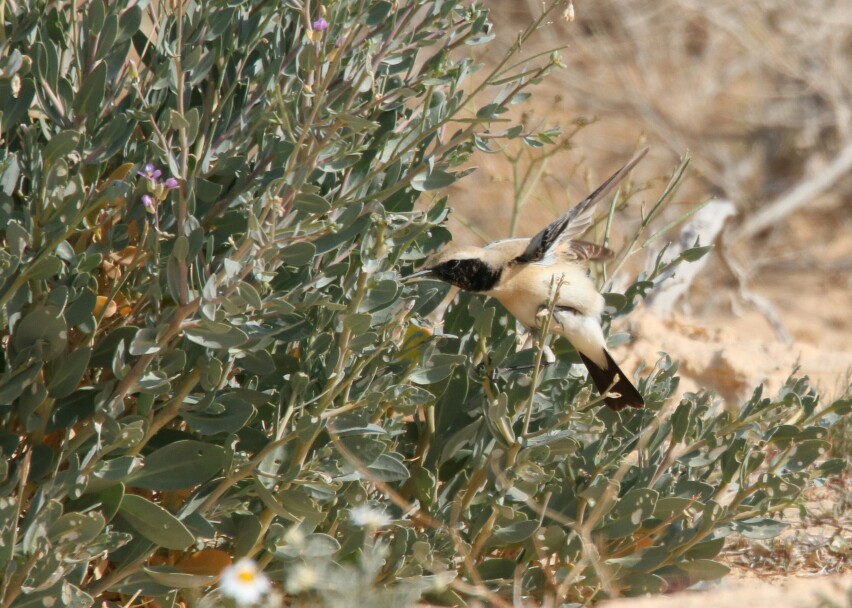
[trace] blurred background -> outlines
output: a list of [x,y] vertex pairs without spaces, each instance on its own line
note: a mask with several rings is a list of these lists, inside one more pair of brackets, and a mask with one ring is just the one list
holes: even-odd
[[[698,0],[576,0],[559,19],[547,24],[524,50],[527,57],[557,48],[565,65],[544,79],[528,102],[515,106],[531,129],[561,128],[563,134],[554,148],[532,149],[522,145],[493,154],[476,154],[471,162],[479,169],[450,190],[451,229],[459,242],[478,244],[513,235],[530,236],[581,199],[644,144],[652,149],[633,174],[634,197],[617,214],[612,246],[617,250],[664,188],[683,156],[692,159],[662,225],[709,199],[730,201],[735,214],[727,219],[700,274],[671,310],[641,310],[629,319],[632,341],[619,350],[631,370],[653,365],[662,350],[680,361],[686,390],[708,386],[733,403],[764,381],[775,392],[795,369],[810,376],[830,396],[848,392],[852,355],[852,7],[843,0],[775,0],[702,2]],[[519,29],[542,10],[537,0],[496,0],[490,3],[498,46],[511,46]],[[638,273],[657,249],[634,254],[626,272]],[[471,48],[482,64],[499,54],[489,45]],[[679,239],[681,226],[671,229],[661,241]],[[721,223],[725,206],[708,207]]]

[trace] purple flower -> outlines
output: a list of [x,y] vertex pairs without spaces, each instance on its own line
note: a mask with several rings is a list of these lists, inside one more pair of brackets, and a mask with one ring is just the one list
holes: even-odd
[[145,208],[148,212],[153,213],[155,209],[156,204],[154,198],[148,194],[144,194],[141,198]]
[[144,166],[144,171],[137,172],[139,176],[143,177],[147,179],[152,182],[157,182],[162,175],[162,171],[153,164],[149,163]]
[[328,21],[324,17],[320,17],[314,21],[312,25],[313,29],[320,32],[325,31],[329,26]]
[[180,187],[180,182],[177,178],[173,177],[169,177],[165,182],[165,187],[168,189],[175,189]]

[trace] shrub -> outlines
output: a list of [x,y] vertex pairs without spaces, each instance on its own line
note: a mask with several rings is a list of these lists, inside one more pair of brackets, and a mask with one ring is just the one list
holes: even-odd
[[[617,415],[599,408],[583,378],[571,375],[572,351],[560,343],[560,364],[541,370],[539,349],[518,350],[514,324],[495,304],[462,295],[437,336],[411,322],[434,312],[448,288],[432,282],[405,283],[402,277],[448,240],[446,198],[421,195],[442,189],[466,173],[458,168],[477,150],[494,151],[503,139],[545,146],[556,136],[505,122],[501,114],[560,61],[556,55],[513,64],[521,44],[563,4],[550,4],[495,69],[471,82],[475,67],[463,49],[492,39],[486,10],[479,4],[342,0],[328,4],[207,2],[144,5],[93,1],[69,8],[30,1],[7,5],[0,43],[2,271],[0,294],[5,349],[0,377],[0,572],[0,606],[90,605],[96,600],[191,600],[203,594],[232,557],[253,556],[294,599],[348,606],[358,598],[398,604],[422,597],[449,604],[469,597],[554,596],[582,601],[607,594],[663,589],[665,582],[718,577],[725,569],[712,560],[730,531],[769,536],[782,526],[770,516],[796,500],[810,477],[837,469],[837,460],[810,467],[826,448],[819,420],[850,405],[841,401],[821,410],[803,382],[792,383],[778,400],[755,395],[736,417],[715,411],[709,394],[686,395],[670,418],[658,414],[677,389],[676,366],[665,358],[640,382],[649,409]],[[661,260],[653,276],[639,278],[624,295],[608,295],[617,315],[629,313],[665,265]],[[534,374],[492,370],[535,360]],[[470,363],[472,353],[490,352],[487,370]]]

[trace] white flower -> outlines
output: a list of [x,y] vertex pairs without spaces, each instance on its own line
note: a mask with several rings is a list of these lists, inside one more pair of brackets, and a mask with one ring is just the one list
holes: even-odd
[[422,577],[425,579],[424,582],[428,581],[432,583],[434,589],[438,591],[444,591],[457,577],[457,573],[454,571],[443,571],[430,576]]
[[223,570],[219,583],[219,588],[224,595],[234,600],[240,605],[255,604],[270,590],[270,582],[266,575],[259,571],[257,565],[252,559],[243,558]]
[[350,519],[356,526],[374,529],[383,527],[389,525],[392,520],[383,510],[375,509],[367,504],[362,504],[350,510]]
[[302,564],[295,567],[291,572],[287,580],[287,591],[294,594],[297,594],[314,588],[319,579],[319,574],[315,569],[305,564]]

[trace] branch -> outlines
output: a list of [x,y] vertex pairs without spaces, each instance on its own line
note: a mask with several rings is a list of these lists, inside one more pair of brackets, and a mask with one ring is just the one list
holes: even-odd
[[827,190],[852,169],[852,141],[849,141],[836,157],[818,174],[810,179],[800,183],[780,198],[764,207],[741,225],[731,238],[732,242],[751,237],[763,230],[777,223],[790,214],[809,203],[812,199]]
[[[736,206],[729,200],[717,200],[711,202],[698,211],[683,228],[677,241],[666,250],[667,258],[673,260],[684,251],[695,246],[696,242],[705,245],[716,243],[719,236],[728,218],[736,214]],[[677,303],[689,290],[694,280],[706,266],[709,256],[705,256],[698,260],[687,264],[681,264],[662,273],[655,280],[654,290],[646,300],[647,305],[658,317],[669,318]],[[653,266],[654,256],[649,256],[649,260]]]

